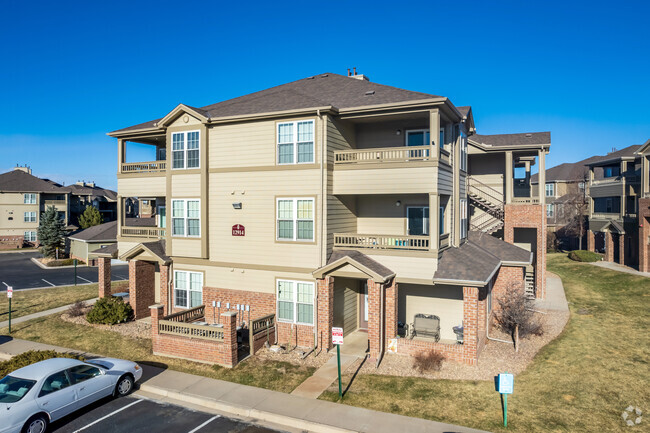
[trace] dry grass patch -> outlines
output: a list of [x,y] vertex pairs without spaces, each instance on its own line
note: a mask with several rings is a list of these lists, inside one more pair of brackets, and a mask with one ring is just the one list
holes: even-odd
[[[16,318],[46,310],[74,303],[81,300],[86,300],[94,298],[98,296],[98,286],[96,283],[87,285],[55,287],[47,289],[27,290],[15,290],[13,294],[12,303],[12,318]],[[4,296],[0,296],[0,321],[8,320],[8,299]],[[122,291],[128,286],[128,281],[112,282],[112,292],[115,293]]]

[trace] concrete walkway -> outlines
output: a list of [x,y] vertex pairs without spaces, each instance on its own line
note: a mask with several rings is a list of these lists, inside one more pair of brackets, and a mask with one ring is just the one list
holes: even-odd
[[[313,375],[308,378],[295,389],[291,393],[291,395],[313,399],[317,399],[338,377],[337,357],[335,353],[325,364],[315,371]],[[341,355],[341,373],[343,374],[359,357],[352,355]]]
[[[18,324],[24,322],[34,319],[58,313],[63,313],[74,304],[69,304],[63,306],[47,310],[16,318],[12,318],[12,325]],[[86,305],[92,305],[96,302],[98,298],[93,299],[85,300]],[[8,320],[0,322],[0,329],[8,327]]]
[[562,281],[558,276],[550,272],[547,272],[546,285],[546,299],[539,299],[535,301],[535,308],[541,310],[569,311],[568,305]]
[[[375,433],[392,433],[399,431],[414,433],[441,433],[445,432],[478,433],[482,431],[437,422],[374,411],[336,403],[306,398],[274,391],[212,379],[146,365],[142,365],[144,374],[140,384],[140,392],[174,400],[191,405],[221,412],[236,417],[245,417],[311,432],[326,433],[370,432]],[[7,357],[13,356],[28,350],[46,350],[50,349],[65,352],[76,352],[69,349],[0,336],[0,353]]]
[[612,262],[604,261],[599,261],[597,262],[590,262],[591,265],[597,266],[603,268],[620,272],[627,273],[639,276],[650,277],[650,273],[646,272],[641,272],[629,267]]

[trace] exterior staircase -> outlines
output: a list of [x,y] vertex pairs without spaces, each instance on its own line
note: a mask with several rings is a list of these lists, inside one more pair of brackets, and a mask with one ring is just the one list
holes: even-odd
[[502,193],[470,176],[467,179],[468,196],[470,204],[482,210],[484,213],[475,218],[470,219],[470,229],[491,234],[503,227],[504,223],[504,198]]
[[529,266],[526,268],[525,279],[525,292],[527,298],[533,300],[536,298],[535,287],[535,274],[533,266]]

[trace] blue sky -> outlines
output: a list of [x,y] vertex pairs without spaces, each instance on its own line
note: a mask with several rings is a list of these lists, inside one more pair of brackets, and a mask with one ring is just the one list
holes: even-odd
[[472,105],[479,133],[487,134],[551,130],[552,142],[549,166],[644,142],[650,138],[650,37],[647,32],[648,1],[599,2],[441,1],[409,2],[355,1],[299,2],[198,2],[190,1],[31,2],[3,0],[0,28],[0,173],[17,164],[29,164],[36,175],[67,183],[90,179],[105,187],[116,188],[116,143],[106,132],[163,116],[179,103],[202,106],[319,73],[342,73],[353,66],[376,82],[449,97],[455,105]]

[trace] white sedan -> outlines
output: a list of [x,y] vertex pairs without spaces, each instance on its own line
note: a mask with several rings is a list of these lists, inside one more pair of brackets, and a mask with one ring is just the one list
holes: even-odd
[[142,377],[142,368],[134,362],[119,359],[103,358],[89,360],[85,362],[73,359],[61,358],[53,358],[18,369],[0,380],[0,433],[45,433],[49,423],[57,420],[100,399],[111,395],[118,396],[128,395],[133,389],[135,382]]

